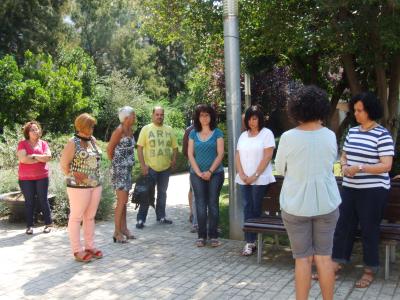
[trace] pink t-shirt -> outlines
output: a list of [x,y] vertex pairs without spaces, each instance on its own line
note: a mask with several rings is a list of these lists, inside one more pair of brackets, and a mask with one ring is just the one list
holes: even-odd
[[[47,163],[39,162],[32,164],[26,164],[20,162],[19,165],[18,172],[19,180],[37,180],[47,178],[49,173],[49,168]],[[23,140],[19,142],[17,151],[25,149],[27,155],[36,154],[46,154],[49,148],[47,142],[40,140],[35,148],[33,149],[28,140]]]

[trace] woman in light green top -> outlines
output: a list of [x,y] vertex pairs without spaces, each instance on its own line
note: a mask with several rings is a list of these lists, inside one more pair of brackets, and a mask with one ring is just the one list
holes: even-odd
[[316,263],[323,299],[333,299],[335,272],[331,258],[334,231],[339,214],[338,207],[341,202],[340,196],[333,172],[333,165],[337,157],[337,147],[335,134],[330,130],[322,126],[322,122],[329,113],[330,107],[326,92],[314,86],[306,86],[300,90],[297,96],[289,104],[289,113],[299,126],[284,133],[281,137],[275,161],[276,172],[285,176],[280,196],[280,203],[282,211],[282,218],[289,237],[295,263],[296,299],[308,299],[309,290],[311,285],[311,272],[312,260]]

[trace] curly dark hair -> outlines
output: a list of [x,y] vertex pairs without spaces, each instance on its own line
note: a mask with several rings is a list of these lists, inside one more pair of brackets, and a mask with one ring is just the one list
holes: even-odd
[[258,128],[259,132],[264,126],[265,128],[264,115],[262,109],[263,108],[259,105],[252,105],[245,111],[244,122],[245,128],[248,130],[250,130],[249,123],[249,119],[250,121],[251,117],[256,116],[258,119]]
[[379,119],[383,116],[383,112],[382,107],[378,99],[373,93],[368,91],[369,92],[364,92],[354,96],[351,100],[349,104],[349,107],[352,114],[354,117],[354,107],[357,102],[362,102],[364,107],[364,111],[368,114],[368,118],[375,121]]
[[200,104],[196,106],[194,114],[194,120],[193,118],[194,123],[194,127],[197,132],[200,132],[202,129],[202,127],[199,119],[201,111],[209,114],[210,116],[210,129],[213,130],[216,128],[216,113],[215,111],[210,105],[206,104]]
[[296,123],[314,121],[320,120],[323,121],[328,117],[330,110],[330,106],[328,98],[326,91],[314,85],[309,85],[301,88],[296,94],[289,102],[288,107],[289,115]]

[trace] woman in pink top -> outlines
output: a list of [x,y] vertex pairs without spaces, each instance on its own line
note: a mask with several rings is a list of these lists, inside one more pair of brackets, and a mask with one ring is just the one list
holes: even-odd
[[19,142],[17,151],[17,155],[19,162],[18,174],[19,178],[19,185],[25,199],[26,218],[27,224],[26,234],[33,234],[33,217],[35,205],[35,198],[36,196],[41,206],[44,217],[45,225],[43,232],[49,234],[52,221],[50,207],[48,200],[48,193],[49,177],[48,179],[49,168],[47,163],[51,158],[51,153],[47,143],[40,139],[42,131],[39,123],[35,121],[31,121],[24,124],[23,131],[25,139]]

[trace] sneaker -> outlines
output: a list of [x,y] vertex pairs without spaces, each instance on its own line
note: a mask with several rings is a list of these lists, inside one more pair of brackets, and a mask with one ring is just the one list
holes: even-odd
[[255,243],[246,243],[246,244],[243,249],[242,254],[244,256],[248,256],[252,255],[255,250],[256,250],[256,246]]
[[141,220],[139,220],[136,225],[136,228],[139,229],[143,229],[144,225],[143,221]]
[[172,221],[165,218],[161,218],[159,221],[160,224],[172,224],[173,222]]

